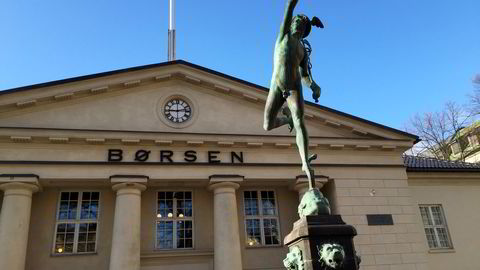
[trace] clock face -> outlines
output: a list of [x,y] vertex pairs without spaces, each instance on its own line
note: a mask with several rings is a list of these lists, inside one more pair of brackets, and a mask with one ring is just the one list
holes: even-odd
[[170,121],[174,123],[183,123],[191,118],[192,114],[192,110],[190,105],[185,101],[179,98],[175,98],[170,100],[164,105],[164,114],[166,118]]

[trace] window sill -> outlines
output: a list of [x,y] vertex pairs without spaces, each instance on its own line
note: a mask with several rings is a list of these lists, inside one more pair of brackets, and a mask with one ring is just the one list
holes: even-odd
[[98,253],[96,252],[88,252],[86,253],[56,253],[52,253],[51,252],[50,257],[56,257],[73,256],[85,256],[98,255]]
[[257,249],[264,248],[268,249],[273,248],[283,248],[284,246],[280,244],[276,245],[265,245],[249,246],[245,246],[246,249]]
[[433,254],[440,253],[453,253],[457,252],[452,248],[448,248],[450,249],[432,249],[427,252]]
[[181,257],[202,256],[204,256],[213,257],[214,253],[213,250],[198,250],[188,249],[186,250],[154,250],[153,252],[147,253],[143,253],[141,254],[141,258],[162,258]]

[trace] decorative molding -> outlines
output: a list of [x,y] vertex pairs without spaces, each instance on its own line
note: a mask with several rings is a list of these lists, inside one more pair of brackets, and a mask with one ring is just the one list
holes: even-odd
[[121,139],[121,142],[126,145],[132,145],[139,144],[140,142],[140,140],[138,139]]
[[215,90],[220,92],[227,93],[227,94],[231,92],[231,89],[227,87],[222,86],[214,84],[213,86]]
[[195,77],[187,75],[186,74],[184,78],[187,80],[196,84],[200,84],[202,81],[199,79]]
[[171,140],[155,140],[154,143],[158,145],[172,145],[173,143],[173,141]]
[[332,127],[339,128],[341,127],[341,124],[333,121],[327,120],[326,119],[325,124]]
[[287,148],[291,147],[292,144],[288,143],[275,143],[275,147],[280,148]]
[[103,138],[86,138],[85,141],[90,144],[101,144],[105,143],[106,140]]
[[261,142],[247,142],[247,146],[250,147],[262,147],[263,145],[263,143]]
[[27,143],[32,142],[32,137],[30,136],[11,136],[10,138],[13,142],[20,143]]
[[242,97],[245,99],[252,102],[258,102],[259,100],[259,98],[246,94],[245,95],[243,92]]
[[371,149],[370,148],[370,146],[368,145],[356,145],[355,148],[357,150],[362,150],[360,151],[364,150],[363,151]]
[[24,107],[36,105],[37,101],[38,100],[33,99],[35,100],[30,100],[19,102],[16,103],[16,106],[19,107]]
[[69,138],[67,137],[50,137],[49,140],[51,143],[67,143],[69,142]]
[[168,74],[164,75],[156,76],[153,78],[157,81],[163,81],[168,80],[172,78],[172,74]]
[[307,119],[314,119],[314,115],[309,113],[304,113],[304,117]]
[[329,148],[335,150],[340,150],[344,148],[346,146],[342,144],[331,144],[330,143]]
[[355,134],[364,136],[368,134],[367,132],[353,128],[352,132]]
[[234,142],[232,142],[220,141],[216,143],[220,146],[226,147],[235,145],[234,144]]
[[194,146],[199,146],[204,144],[204,142],[202,141],[187,141],[187,145]]
[[392,151],[396,149],[396,146],[388,145],[382,145],[381,148],[383,151]]
[[55,95],[53,98],[58,101],[60,101],[70,99],[74,96],[74,93],[67,93],[63,94]]
[[142,80],[134,80],[126,82],[123,83],[124,87],[132,87],[140,85],[141,81]]
[[110,88],[107,86],[101,86],[103,87],[98,87],[90,89],[90,92],[94,94],[96,94],[105,92]]

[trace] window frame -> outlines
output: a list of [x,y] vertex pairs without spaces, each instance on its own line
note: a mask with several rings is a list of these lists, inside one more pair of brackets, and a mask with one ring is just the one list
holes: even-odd
[[[51,253],[54,256],[86,255],[97,254],[98,248],[100,229],[101,206],[102,194],[100,190],[89,189],[83,190],[60,190],[58,194],[55,212],[54,232],[53,237]],[[58,253],[56,251],[56,242],[58,226],[60,224],[75,224],[74,236],[73,249],[71,253],[64,253],[66,252]],[[80,232],[80,223],[96,223],[95,240],[95,250],[87,252],[78,252],[78,240]],[[70,220],[59,220],[60,211],[61,197],[62,193],[71,193],[73,192],[78,192],[77,205],[76,212],[77,218]],[[80,219],[81,211],[81,207],[83,199],[83,192],[97,192],[99,193],[97,209],[97,216],[96,220],[88,219]]]
[[[422,218],[422,226],[423,224],[425,238],[427,242],[427,245],[430,251],[452,250],[454,249],[452,239],[449,231],[445,213],[442,204],[419,204],[420,217]],[[443,248],[440,243],[440,238],[436,229],[441,228],[445,229],[447,238],[448,246]],[[434,233],[434,239],[438,247],[430,247],[427,235],[424,229],[433,229]],[[434,215],[433,217],[432,207],[439,207],[440,211],[440,216],[444,225],[439,225],[435,224]],[[429,225],[424,223],[421,209],[423,207],[427,208],[428,214],[431,219],[429,220],[433,225]]]
[[[155,205],[156,203],[155,211],[155,218],[154,225],[155,229],[154,246],[154,250],[159,251],[172,251],[191,250],[195,249],[195,224],[194,195],[194,191],[190,189],[160,189],[155,191]],[[158,202],[159,198],[158,193],[161,192],[191,192],[192,209],[192,213],[191,217],[179,219],[178,217],[173,217],[170,219],[161,217],[161,219],[157,216],[159,212],[159,207]],[[192,223],[192,247],[184,248],[180,248],[176,247],[177,233],[176,222],[180,220],[191,221]],[[174,247],[170,248],[160,248],[157,243],[158,243],[157,238],[158,230],[157,223],[160,221],[172,221],[173,225],[172,228],[173,232],[173,236],[172,241]],[[173,205],[172,211],[176,214],[177,207],[175,198]]]
[[[242,201],[244,220],[244,228],[245,240],[246,248],[256,248],[275,247],[279,247],[283,246],[280,222],[278,202],[277,195],[277,191],[274,189],[266,189],[246,189],[242,190]],[[257,245],[251,245],[251,246],[246,243],[248,242],[247,221],[249,219],[260,219],[260,231],[261,243]],[[265,244],[265,235],[264,228],[265,230],[264,221],[266,219],[275,219],[277,223],[278,240],[278,244]],[[267,192],[272,191],[274,192],[275,208],[275,215],[263,215],[263,207],[261,193],[262,191]],[[257,192],[258,215],[247,215],[245,209],[245,192]]]

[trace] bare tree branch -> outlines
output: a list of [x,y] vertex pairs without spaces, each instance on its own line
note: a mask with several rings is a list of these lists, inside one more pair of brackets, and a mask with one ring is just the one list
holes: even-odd
[[474,132],[476,129],[466,128],[474,125],[475,115],[472,111],[467,110],[453,102],[448,102],[441,111],[435,112],[427,112],[422,115],[418,114],[411,118],[407,127],[407,131],[418,135],[422,141],[416,147],[412,154],[417,155],[434,157],[439,159],[464,160],[476,151],[478,147],[474,149],[469,146],[469,141],[468,137],[470,132]]

